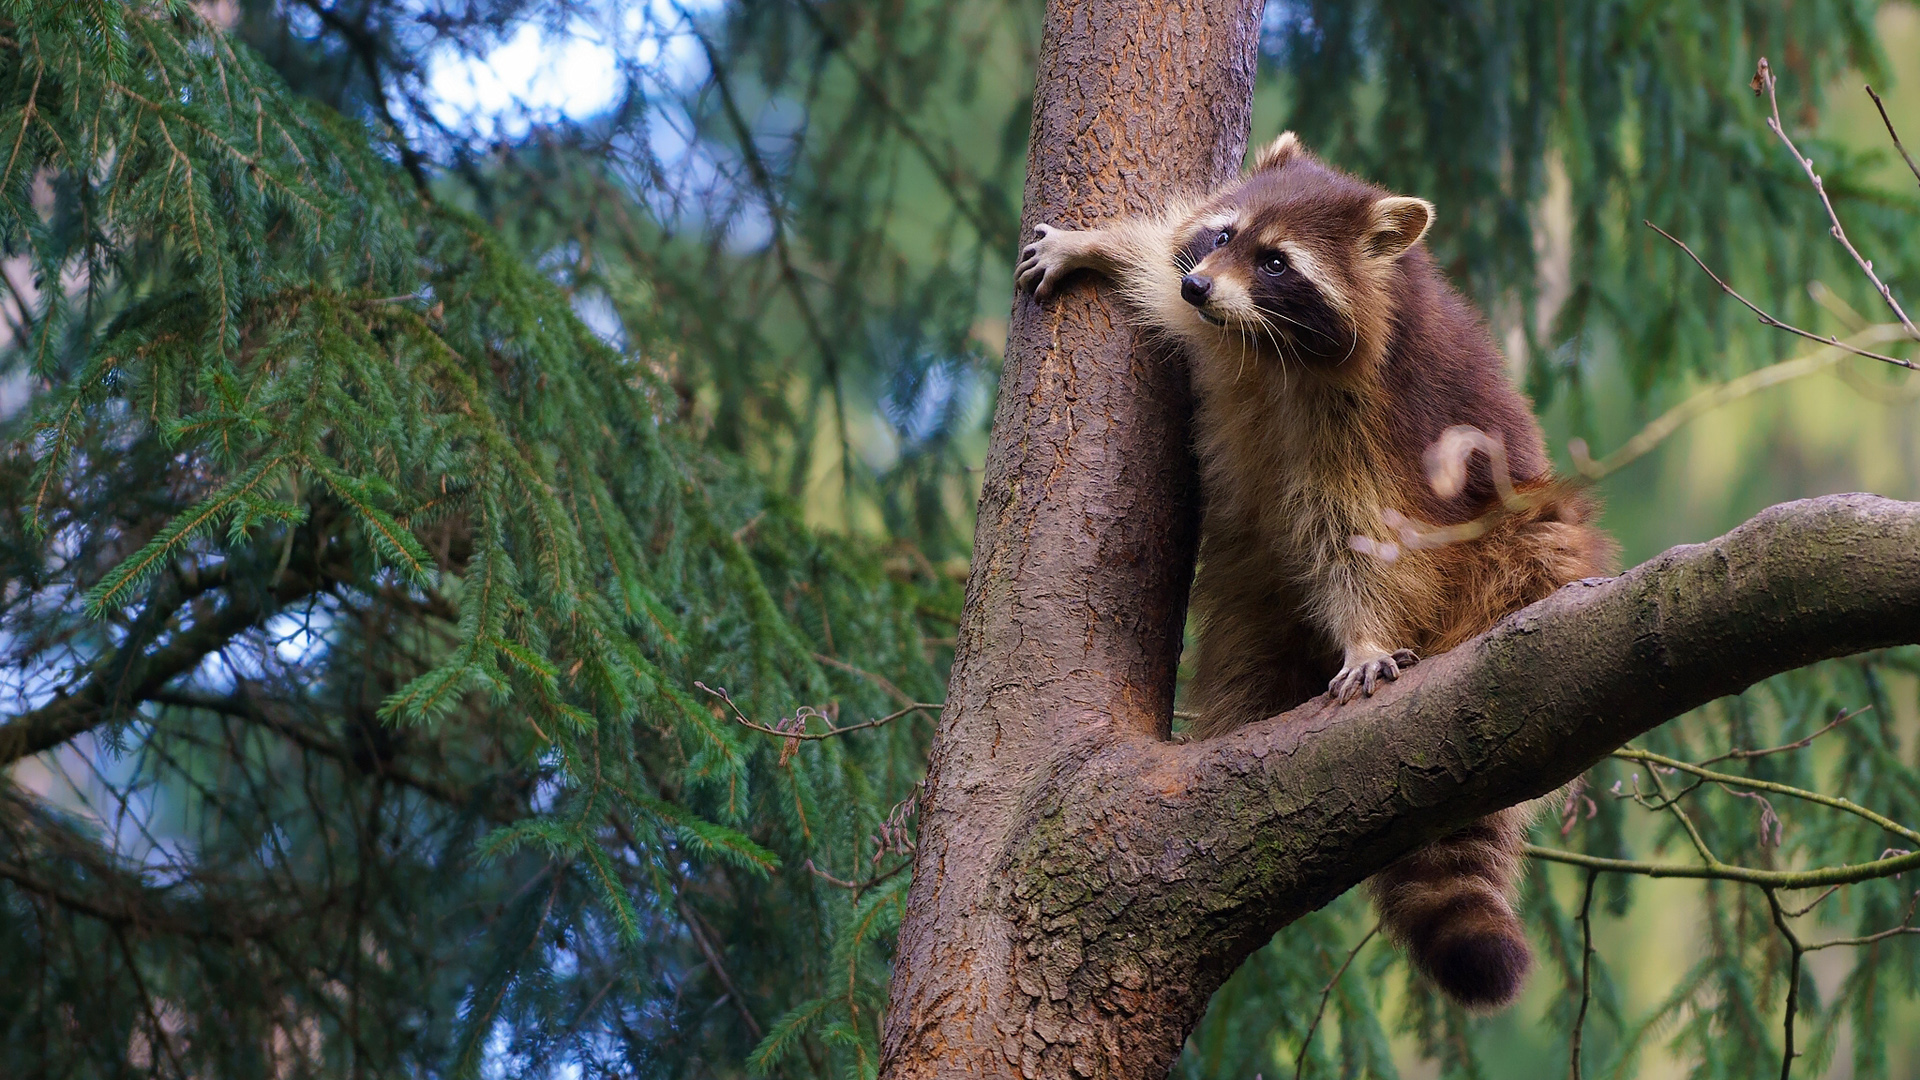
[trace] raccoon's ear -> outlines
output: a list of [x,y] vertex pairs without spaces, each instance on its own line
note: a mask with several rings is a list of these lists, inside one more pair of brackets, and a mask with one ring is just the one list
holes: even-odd
[[1253,171],[1257,172],[1279,167],[1305,149],[1294,132],[1289,130],[1283,132],[1258,152],[1256,156]]
[[1365,239],[1367,253],[1373,257],[1389,259],[1397,258],[1421,239],[1431,224],[1435,214],[1434,206],[1424,199],[1402,196],[1387,196],[1375,202],[1371,208],[1372,222]]

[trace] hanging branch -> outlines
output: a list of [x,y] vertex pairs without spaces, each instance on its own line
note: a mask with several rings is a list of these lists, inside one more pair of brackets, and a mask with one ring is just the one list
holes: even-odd
[[912,866],[911,860],[904,861],[890,869],[868,878],[857,881],[843,879],[818,867],[810,857],[804,864],[805,868],[815,876],[832,885],[848,890],[852,895],[852,899],[857,903],[864,892],[890,879]]
[[988,212],[968,199],[966,189],[983,189],[981,182],[963,174],[955,163],[956,149],[949,143],[945,155],[937,154],[926,138],[892,99],[875,74],[855,61],[844,37],[825,19],[812,0],[795,0],[795,5],[827,46],[853,75],[863,91],[921,160],[977,234],[999,249],[1006,250],[1017,246],[1017,234],[1009,231],[1008,224],[996,223]]
[[750,126],[740,108],[726,74],[726,59],[687,8],[676,2],[675,8],[700,46],[708,62],[710,80],[717,91],[724,115],[735,135],[751,181],[769,215],[771,239],[780,280],[794,302],[806,330],[818,350],[834,407],[844,489],[852,492],[852,455],[840,365],[840,350],[835,346],[805,289],[787,239],[788,226],[784,206],[771,173],[758,150]]

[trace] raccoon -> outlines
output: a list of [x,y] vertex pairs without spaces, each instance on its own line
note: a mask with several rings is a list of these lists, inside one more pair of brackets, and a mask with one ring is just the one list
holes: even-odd
[[[1612,572],[1617,549],[1592,523],[1593,505],[1552,478],[1541,431],[1477,311],[1449,285],[1421,242],[1435,216],[1431,202],[1383,190],[1322,162],[1289,131],[1261,150],[1247,175],[1161,213],[1079,231],[1042,224],[1016,267],[1016,282],[1043,301],[1072,273],[1086,268],[1110,278],[1142,328],[1176,340],[1188,361],[1195,397],[1195,437],[1204,495],[1199,562],[1191,597],[1197,628],[1192,734],[1203,739],[1285,711],[1323,692],[1342,703],[1373,693],[1422,657],[1452,648],[1568,582]],[[1385,928],[1444,992],[1469,1008],[1496,1009],[1517,996],[1533,959],[1515,904],[1531,808],[1503,810],[1406,857],[1368,883]],[[1471,524],[1453,544],[1370,544],[1369,538],[1405,536],[1411,522],[1437,529]]]

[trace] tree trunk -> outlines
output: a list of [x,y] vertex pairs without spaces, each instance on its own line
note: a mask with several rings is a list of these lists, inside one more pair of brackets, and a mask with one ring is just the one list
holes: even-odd
[[[1571,586],[1448,654],[1427,660],[1376,697],[1338,708],[1315,702],[1219,739],[1180,745],[1167,740],[1197,522],[1186,375],[1177,357],[1135,341],[1101,283],[1083,280],[1044,307],[1016,300],[949,692],[931,752],[913,881],[896,957],[880,1067],[884,1076],[1163,1078],[1214,989],[1275,931],[1407,852],[1496,808],[1553,790],[1626,740],[1691,707],[1810,661],[1920,638],[1920,506],[1847,495],[1778,507],[1714,544],[1677,549],[1615,580]],[[1144,209],[1174,190],[1209,187],[1234,172],[1245,152],[1260,5],[1256,0],[1054,0],[1046,11],[1023,223],[1083,226]]]
[[[1063,760],[1167,737],[1197,530],[1197,477],[1188,442],[1190,408],[1186,374],[1176,352],[1137,341],[1101,284],[1088,279],[1045,306],[1016,299],[980,502],[972,568],[947,699],[931,756],[908,919],[900,936],[883,1058],[887,1075],[1162,1075],[1189,1018],[1155,1014],[1139,972],[1112,972],[1109,980],[1077,979],[1072,934],[1051,945],[1017,927],[1003,865],[1036,784]],[[1249,130],[1260,0],[1052,0],[1045,16],[1029,152],[1022,237],[1043,221],[1079,227],[1146,210],[1173,191],[1210,188],[1239,169]]]

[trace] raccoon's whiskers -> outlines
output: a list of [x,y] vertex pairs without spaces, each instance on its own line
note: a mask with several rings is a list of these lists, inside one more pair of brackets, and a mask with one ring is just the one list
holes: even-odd
[[1349,325],[1352,336],[1347,353],[1341,360],[1342,365],[1352,357],[1357,349],[1360,339],[1360,331],[1358,321],[1350,313],[1342,312],[1343,316]]
[[[1287,364],[1289,357],[1284,343],[1286,336],[1272,323],[1267,313],[1256,310],[1262,332],[1274,346],[1281,364],[1283,374],[1287,373]],[[1305,361],[1301,361],[1303,369]]]
[[[1337,337],[1287,316],[1283,313],[1276,311],[1271,312],[1263,312],[1263,314],[1270,314],[1304,330],[1325,338],[1330,342],[1337,345],[1338,341]],[[1351,316],[1347,316],[1349,322],[1352,322]],[[1357,323],[1355,323],[1357,340]]]

